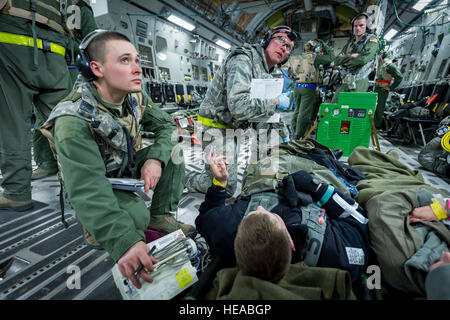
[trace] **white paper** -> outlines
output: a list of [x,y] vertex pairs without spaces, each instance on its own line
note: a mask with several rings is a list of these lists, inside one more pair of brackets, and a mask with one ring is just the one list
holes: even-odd
[[270,99],[277,98],[282,92],[284,80],[283,78],[277,78],[275,79],[252,79],[250,95],[250,99]]
[[[120,272],[117,263],[112,267],[112,273],[116,286],[119,290],[124,300],[167,300],[171,299],[181,292],[185,290],[198,281],[197,272],[190,261],[191,256],[189,256],[186,250],[189,246],[185,245],[181,246],[178,254],[174,253],[181,262],[172,264],[164,262],[171,256],[158,256],[159,263],[154,264],[155,271],[151,273],[154,282],[150,283],[146,282],[140,278],[139,279],[142,286],[141,289],[137,289],[130,280],[126,279]],[[156,247],[155,254],[164,247],[178,239],[185,238],[185,234],[179,229],[163,237],[155,240],[147,245],[150,249],[154,244]],[[191,252],[196,253],[197,249],[193,240],[188,243],[192,243]],[[181,273],[185,276],[181,279],[176,277]]]

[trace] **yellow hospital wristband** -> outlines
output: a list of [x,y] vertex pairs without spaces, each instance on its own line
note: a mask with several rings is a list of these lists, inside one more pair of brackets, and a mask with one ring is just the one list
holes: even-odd
[[223,183],[219,182],[214,176],[213,180],[213,184],[217,186],[220,186],[224,188],[226,187],[227,183],[221,184]]
[[430,205],[434,213],[439,220],[447,219],[447,215],[446,214],[443,210],[441,206],[439,201],[435,199]]

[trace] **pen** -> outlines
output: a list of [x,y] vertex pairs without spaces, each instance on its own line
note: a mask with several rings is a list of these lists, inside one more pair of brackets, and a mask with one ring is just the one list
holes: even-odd
[[[134,273],[134,277],[138,277],[137,276],[142,269],[143,268],[143,264],[141,263],[138,267]],[[149,256],[151,256],[154,252],[156,248],[156,245],[154,245],[148,253]]]

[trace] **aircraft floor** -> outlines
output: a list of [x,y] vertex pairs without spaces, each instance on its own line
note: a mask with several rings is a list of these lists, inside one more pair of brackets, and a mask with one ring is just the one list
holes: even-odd
[[[105,251],[93,249],[85,243],[81,228],[72,209],[65,204],[65,217],[69,226],[66,230],[61,221],[59,198],[60,187],[56,175],[32,182],[32,197],[35,205],[33,209],[20,213],[0,211],[0,300],[44,299],[70,300],[121,299],[120,293],[115,286],[111,271],[114,262]],[[198,213],[198,209],[204,198],[203,194],[185,192],[179,204],[177,218],[182,222],[193,224]],[[394,148],[399,152],[400,160],[413,169],[421,169],[416,158],[422,147],[407,145],[394,145],[384,136],[380,134],[379,139],[382,153]],[[193,149],[185,150],[186,170],[201,171],[200,160],[201,153],[198,147]],[[450,189],[450,181],[436,176],[434,173],[422,170],[426,182],[446,192]],[[67,285],[73,272],[72,266],[78,266],[81,271],[81,288],[69,289]],[[249,158],[244,148],[240,156],[241,162],[238,172],[238,188],[241,187],[244,168]]]

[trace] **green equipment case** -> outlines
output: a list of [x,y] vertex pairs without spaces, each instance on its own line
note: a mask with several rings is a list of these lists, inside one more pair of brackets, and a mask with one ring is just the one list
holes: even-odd
[[319,112],[319,116],[325,114],[318,125],[316,140],[331,149],[343,149],[343,156],[349,156],[354,149],[358,146],[368,147],[370,143],[370,137],[372,132],[372,128],[369,116],[369,109],[374,116],[377,102],[377,93],[359,92],[340,92],[338,99],[338,104],[321,104]]

